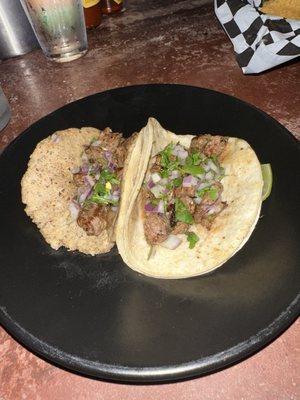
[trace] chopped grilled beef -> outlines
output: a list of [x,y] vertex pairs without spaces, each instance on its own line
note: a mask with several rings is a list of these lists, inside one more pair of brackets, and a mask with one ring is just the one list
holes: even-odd
[[87,156],[89,160],[89,162],[93,163],[97,162],[101,167],[105,167],[107,164],[107,160],[105,156],[104,155],[104,150],[99,146],[90,146],[85,149],[85,153]]
[[225,148],[227,143],[227,139],[225,137],[219,136],[212,136],[210,141],[206,144],[204,151],[204,153],[206,156],[210,156],[214,155],[218,156],[222,153]]
[[191,141],[190,149],[189,149],[190,151],[194,150],[195,151],[199,151],[200,153],[204,153],[204,149],[206,145],[211,138],[211,135],[207,134],[203,135],[202,135],[194,137]]
[[172,203],[168,205],[167,210],[167,216],[169,220],[171,229],[172,228],[175,227],[176,223],[175,208],[175,204],[172,204]]
[[202,201],[198,206],[197,204],[194,215],[194,219],[195,223],[197,223],[201,224],[209,229],[210,229],[211,226],[214,219],[223,209],[227,207],[227,203],[226,202],[222,202],[220,197],[215,201],[213,202],[210,200],[208,198],[206,202],[204,198]]
[[117,133],[113,132],[110,128],[105,128],[104,130],[100,132],[99,140],[100,142],[100,147],[101,147],[105,150],[112,151],[116,150],[119,146],[123,144],[125,140],[122,135],[121,133]]
[[146,213],[144,224],[144,230],[147,242],[151,245],[159,244],[165,241],[169,235],[170,229],[168,221],[166,217],[155,213]]
[[120,146],[115,149],[112,155],[112,161],[115,167],[118,168],[122,168],[124,165],[125,160],[126,156],[126,148],[124,144],[122,143]]
[[86,231],[87,235],[92,236],[96,236],[100,235],[103,230],[107,227],[107,221],[105,217],[104,207],[100,205],[94,203],[90,203],[81,209],[78,216],[77,223],[80,227]]
[[180,221],[176,223],[176,224],[172,230],[172,234],[176,235],[177,234],[182,234],[187,232],[189,228],[189,225],[183,222]]
[[210,135],[206,134],[208,135],[203,135],[192,138],[190,150],[196,150],[205,155],[209,157],[213,155],[218,156],[222,153],[226,146],[227,142],[227,138],[218,135],[214,136]]
[[81,172],[73,174],[73,180],[76,186],[79,187],[84,186],[85,184],[84,179],[85,175],[82,173]]
[[161,164],[161,156],[159,155],[158,154],[155,158],[155,162],[152,166],[150,170],[151,173],[160,172],[162,168],[161,167],[160,162]]
[[179,198],[187,196],[190,197],[195,197],[196,188],[193,186],[189,187],[185,187],[181,186],[174,190],[174,196]]

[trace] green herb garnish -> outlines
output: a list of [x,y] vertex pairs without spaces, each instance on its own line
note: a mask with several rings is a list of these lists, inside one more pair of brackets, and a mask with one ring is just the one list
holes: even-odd
[[208,193],[210,197],[213,201],[217,200],[218,196],[218,189],[214,187],[211,187],[208,192]]
[[159,153],[161,157],[161,166],[164,168],[168,168],[170,161],[170,157],[172,152],[174,148],[174,144],[172,143],[170,143],[170,144],[166,146],[164,150],[163,150]]
[[207,192],[208,194],[213,201],[217,200],[218,196],[218,188],[217,188],[214,186],[210,186],[197,191],[197,196],[202,198]]
[[202,155],[198,152],[194,152],[188,156],[185,161],[185,163],[182,167],[181,170],[183,173],[190,174],[194,176],[200,175],[204,173],[205,172],[202,166],[200,165],[202,161]]
[[175,217],[176,221],[179,221],[184,222],[188,224],[193,224],[194,220],[192,215],[189,211],[187,207],[182,201],[177,198],[175,198]]
[[187,237],[187,241],[189,242],[189,248],[192,249],[193,249],[198,241],[199,241],[199,237],[193,232],[188,232],[186,233]]
[[186,159],[186,165],[199,165],[203,160],[203,156],[198,152],[193,152],[193,153],[189,155]]
[[[92,194],[88,200],[95,203],[100,204],[106,204],[117,205],[119,201],[111,199],[110,195],[111,193],[112,184],[116,184],[116,185],[120,184],[120,181],[114,173],[105,169],[101,171],[100,176],[97,183],[95,185]],[[109,185],[106,184],[109,183]]]
[[182,171],[185,173],[195,176],[200,175],[204,173],[204,169],[199,165],[186,165],[186,164],[182,167]]
[[182,185],[183,179],[182,177],[177,177],[179,178],[172,179],[166,186],[168,190],[172,190],[174,188],[180,187]]

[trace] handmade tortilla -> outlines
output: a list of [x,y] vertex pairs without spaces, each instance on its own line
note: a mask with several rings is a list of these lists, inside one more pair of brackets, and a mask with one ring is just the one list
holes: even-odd
[[[243,247],[249,238],[257,222],[260,213],[263,182],[260,164],[254,151],[246,141],[236,138],[229,138],[228,143],[220,161],[225,170],[225,176],[222,181],[224,189],[222,199],[228,203],[228,207],[216,218],[210,231],[198,224],[193,226],[191,230],[200,237],[194,249],[189,249],[185,235],[178,235],[183,239],[181,245],[173,251],[156,245],[154,253],[148,260],[149,253],[151,249],[145,238],[143,224],[143,214],[140,191],[147,169],[147,161],[140,165],[140,176],[133,191],[126,193],[121,202],[119,220],[116,232],[116,238],[118,249],[125,263],[134,270],[146,275],[159,278],[185,278],[207,273],[217,268],[223,264],[239,250]],[[171,142],[182,144],[188,148],[193,135],[176,135],[163,129],[156,120],[151,118],[149,122],[153,130],[153,136],[152,157],[167,146]],[[130,180],[130,171],[125,179]]]

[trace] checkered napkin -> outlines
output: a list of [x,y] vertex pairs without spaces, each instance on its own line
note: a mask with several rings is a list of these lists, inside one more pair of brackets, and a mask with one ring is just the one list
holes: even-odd
[[261,6],[262,0],[215,0],[215,11],[218,18],[233,44],[237,61],[244,74],[258,73],[269,69],[275,66],[291,60],[300,56],[300,21],[263,14],[257,8]]

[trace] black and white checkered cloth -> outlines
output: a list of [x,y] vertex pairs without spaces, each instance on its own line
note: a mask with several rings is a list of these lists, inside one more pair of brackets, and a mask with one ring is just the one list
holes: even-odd
[[275,66],[296,58],[300,56],[300,21],[263,14],[258,10],[263,0],[215,0],[215,12],[234,46],[237,62],[245,74],[258,73],[269,69]]

